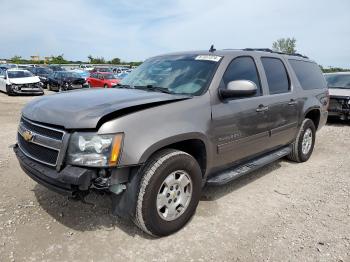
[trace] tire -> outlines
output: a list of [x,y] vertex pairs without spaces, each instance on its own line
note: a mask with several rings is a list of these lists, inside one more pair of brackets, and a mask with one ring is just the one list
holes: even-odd
[[[315,142],[316,134],[316,129],[314,124],[312,120],[310,119],[305,119],[302,123],[301,127],[295,140],[292,144],[292,149],[291,153],[287,156],[288,159],[295,162],[303,162],[307,161],[310,157],[313,151]],[[305,143],[305,137],[309,137],[308,141],[311,143]],[[308,135],[309,133],[312,135],[311,140]],[[303,151],[303,141],[305,146]],[[304,134],[307,133],[306,135]]]
[[10,86],[6,85],[6,92],[8,96],[14,96],[14,92],[12,90]]
[[[174,233],[184,226],[194,214],[200,198],[201,193],[202,175],[201,170],[196,160],[190,155],[182,151],[171,149],[166,149],[155,154],[144,166],[138,192],[135,216],[135,223],[140,229],[149,234],[155,236],[165,236]],[[180,183],[173,186],[167,182],[171,176],[177,184],[180,181],[185,181],[185,185],[189,180],[190,182],[183,188]],[[161,208],[158,198],[161,194],[165,200],[167,204]],[[166,214],[176,214],[172,217],[166,217]],[[168,201],[172,201],[173,210]],[[171,209],[167,209],[168,204]],[[184,205],[179,204],[182,201]],[[168,183],[166,187],[164,185]]]
[[106,84],[105,83],[104,88],[108,88],[108,85]]
[[51,86],[48,82],[47,85],[47,89],[48,91],[52,91],[51,88]]

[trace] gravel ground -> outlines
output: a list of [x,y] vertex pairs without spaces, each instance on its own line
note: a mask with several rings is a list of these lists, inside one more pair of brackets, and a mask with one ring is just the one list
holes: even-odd
[[154,239],[144,234],[131,223],[117,218],[110,214],[110,198],[91,193],[86,200],[94,205],[85,204],[71,200],[52,192],[34,182],[22,172],[9,145],[14,143],[21,107],[33,97],[8,97],[0,92],[0,177],[2,182],[0,186],[0,261],[125,261],[220,261],[350,261],[350,175],[349,166],[350,130],[349,123],[337,122],[330,123],[318,132],[315,150],[310,160],[302,165],[282,160],[222,187],[205,188],[195,216],[184,229],[173,235],[165,238]]

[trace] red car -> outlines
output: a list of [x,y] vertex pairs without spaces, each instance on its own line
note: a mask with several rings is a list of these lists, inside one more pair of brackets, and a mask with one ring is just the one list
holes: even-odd
[[87,83],[88,83],[90,88],[101,88],[99,87],[105,88],[109,88],[114,87],[119,83],[120,79],[117,79],[114,74],[110,73],[96,72],[95,73],[91,73],[89,78],[87,78]]

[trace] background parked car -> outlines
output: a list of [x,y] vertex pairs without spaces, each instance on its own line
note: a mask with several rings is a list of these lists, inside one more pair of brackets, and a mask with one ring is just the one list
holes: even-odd
[[330,98],[330,102],[328,110],[330,116],[334,116],[338,117],[343,120],[347,120],[350,119],[350,72],[340,72],[336,73],[331,73],[325,74],[326,82],[327,80],[329,90]]
[[0,73],[0,90],[10,95],[19,94],[32,94],[43,95],[42,83],[40,81],[39,77],[33,75],[30,71],[21,69],[13,68],[14,69],[2,70]]
[[112,73],[114,72],[110,69],[112,68],[106,67],[95,67],[91,72],[91,73],[96,72],[103,72]]
[[80,76],[86,80],[87,80],[87,79],[90,75],[91,74],[87,71],[79,69],[74,69],[69,71],[74,72],[75,72],[79,74]]
[[90,87],[94,88],[97,87],[109,88],[114,87],[119,83],[120,79],[116,78],[114,74],[110,73],[91,73],[90,77],[87,80],[88,83]]
[[91,65],[79,65],[79,69],[81,70],[90,71],[94,69]]
[[53,71],[55,72],[58,71],[66,71],[63,67],[56,65],[49,65],[48,68],[49,68]]
[[56,91],[63,91],[76,89],[88,87],[88,86],[84,78],[81,77],[78,73],[69,71],[57,71],[50,75],[48,79],[47,89],[49,90]]
[[48,83],[48,78],[53,72],[53,70],[49,68],[45,67],[31,67],[27,69],[30,71],[35,75],[38,76],[40,80],[43,84],[43,87],[46,88]]

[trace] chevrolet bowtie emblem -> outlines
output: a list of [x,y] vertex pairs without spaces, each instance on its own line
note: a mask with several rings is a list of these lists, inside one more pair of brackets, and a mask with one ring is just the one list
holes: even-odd
[[34,136],[32,132],[28,130],[25,130],[22,135],[25,141],[29,142],[32,141],[32,140]]

